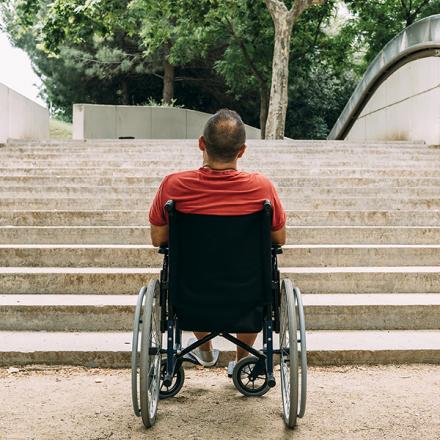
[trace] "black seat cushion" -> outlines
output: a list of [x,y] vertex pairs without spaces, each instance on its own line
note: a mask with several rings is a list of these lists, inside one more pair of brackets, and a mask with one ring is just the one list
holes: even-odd
[[264,306],[271,302],[270,231],[270,223],[262,212],[241,216],[218,216],[185,214],[175,211],[173,220],[170,216],[170,297],[179,321],[180,327],[184,330],[242,332],[253,332],[260,331],[262,327]]

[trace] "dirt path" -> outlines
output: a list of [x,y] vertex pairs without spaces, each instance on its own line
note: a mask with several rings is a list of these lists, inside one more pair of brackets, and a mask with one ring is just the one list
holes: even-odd
[[88,370],[76,368],[39,371],[26,370],[12,373],[0,369],[0,440],[43,439],[119,440],[138,439],[265,439],[328,440],[383,439],[440,440],[440,366],[391,366],[384,367],[312,368],[309,374],[309,390],[308,411],[294,431],[285,430],[281,417],[281,399],[278,386],[263,398],[246,399],[237,392],[222,370],[186,369],[187,379],[181,393],[173,399],[160,402],[157,424],[151,431],[144,430],[140,419],[134,416],[131,409],[130,374],[127,370]]

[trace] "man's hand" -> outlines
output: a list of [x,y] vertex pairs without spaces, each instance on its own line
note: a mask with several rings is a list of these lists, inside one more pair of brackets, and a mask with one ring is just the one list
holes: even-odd
[[280,229],[276,231],[272,231],[271,233],[272,243],[275,244],[283,246],[286,242],[286,230],[285,226]]
[[152,241],[153,246],[157,247],[168,244],[168,225],[162,226],[160,226],[150,225],[151,243]]

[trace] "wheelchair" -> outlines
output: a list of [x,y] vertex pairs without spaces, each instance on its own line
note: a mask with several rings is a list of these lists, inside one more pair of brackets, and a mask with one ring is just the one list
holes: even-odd
[[[168,216],[169,230],[169,244],[158,249],[163,256],[163,266],[159,277],[140,290],[134,315],[131,364],[132,368],[132,402],[135,415],[142,417],[143,424],[148,428],[155,423],[159,400],[175,396],[182,388],[185,378],[183,362],[196,362],[189,354],[194,349],[215,337],[220,336],[249,352],[249,356],[236,363],[232,377],[235,387],[245,396],[261,396],[275,386],[274,357],[280,358],[280,383],[284,421],[289,428],[293,428],[306,411],[307,369],[305,321],[300,290],[288,279],[281,280],[277,264],[277,255],[283,252],[281,247],[272,245],[271,238],[272,207],[269,201],[263,202],[261,211],[250,215],[228,216],[185,214],[178,211],[174,201],[168,201],[164,208]],[[258,350],[243,343],[230,333],[255,333],[262,331],[264,347]],[[182,330],[206,332],[210,334],[187,347],[182,346]],[[279,348],[274,347],[273,333],[279,334]]]

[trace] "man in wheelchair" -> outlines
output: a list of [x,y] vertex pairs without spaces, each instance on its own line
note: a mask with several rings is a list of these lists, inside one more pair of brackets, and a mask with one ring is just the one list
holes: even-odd
[[[173,200],[181,213],[226,216],[237,216],[255,213],[261,211],[265,200],[270,202],[272,209],[271,239],[273,244],[284,245],[286,240],[286,216],[276,190],[270,180],[261,174],[238,171],[237,166],[238,159],[243,156],[247,147],[245,143],[246,139],[245,127],[239,115],[233,111],[224,109],[219,111],[209,119],[199,140],[199,147],[203,154],[203,166],[196,170],[177,172],[165,177],[161,184],[150,209],[149,220],[151,227],[151,237],[154,247],[168,244],[168,222],[165,205],[168,200]],[[218,352],[213,350],[211,340],[190,352],[204,367],[214,366],[218,358]],[[239,333],[237,336],[239,340],[250,346],[254,344],[257,333]],[[246,350],[237,346],[236,360],[238,361],[249,354]],[[200,340],[208,334],[204,332],[195,332],[196,338]],[[235,361],[228,366],[228,375],[231,376]]]
[[[261,396],[276,385],[274,370],[274,356],[279,356],[284,421],[290,427],[295,426],[297,417],[302,417],[305,411],[306,373],[305,324],[300,292],[288,279],[281,280],[276,258],[286,240],[286,215],[273,184],[261,174],[237,171],[237,163],[246,151],[244,124],[237,112],[221,110],[209,119],[199,140],[199,147],[203,154],[203,165],[200,169],[174,173],[164,178],[153,201],[149,216],[152,242],[164,256],[160,279],[152,279],[139,293],[133,325],[132,362],[132,401],[135,414],[141,416],[145,427],[152,427],[156,418],[158,400],[175,396],[184,384],[183,361],[192,361],[204,366],[215,366],[219,354],[212,346],[212,339],[220,335],[237,346],[236,359],[227,368],[236,388],[246,396]],[[196,338],[182,348],[182,330],[194,332]],[[263,349],[257,350],[253,344],[261,331]],[[274,346],[273,333],[279,334],[279,349]]]

